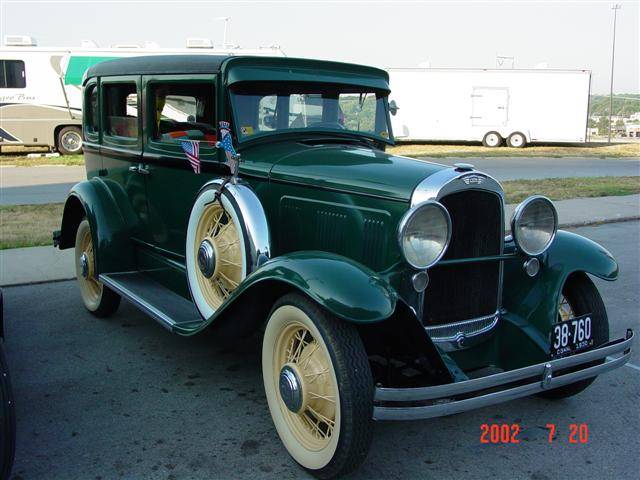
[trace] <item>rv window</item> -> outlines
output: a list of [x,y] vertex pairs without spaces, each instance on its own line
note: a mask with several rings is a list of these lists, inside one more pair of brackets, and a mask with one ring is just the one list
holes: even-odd
[[156,141],[166,142],[176,142],[189,139],[212,143],[216,141],[214,98],[214,86],[210,83],[190,83],[162,83],[154,84],[150,90],[151,98],[150,104],[155,108],[154,114],[153,137]]
[[25,64],[22,60],[0,60],[0,88],[26,88]]
[[91,85],[88,89],[86,94],[87,96],[87,110],[85,114],[85,131],[88,133],[98,133],[99,122],[98,97],[98,90],[96,85]]
[[126,83],[121,84],[107,84],[104,86],[105,94],[104,98],[106,111],[104,131],[105,135],[119,137],[134,138],[138,138],[138,110],[136,88],[134,83]]

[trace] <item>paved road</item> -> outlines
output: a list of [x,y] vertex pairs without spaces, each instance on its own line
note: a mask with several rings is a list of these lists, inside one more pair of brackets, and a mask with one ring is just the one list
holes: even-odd
[[526,178],[528,179],[562,177],[622,176],[635,176],[640,175],[640,158],[577,158],[567,157],[557,158],[535,157],[504,157],[482,158],[442,158],[430,159],[425,157],[424,159],[438,163],[450,165],[459,162],[474,164],[476,168],[493,176],[500,181]]
[[[71,281],[5,289],[6,343],[16,397],[18,432],[14,480],[117,479],[308,478],[286,454],[271,423],[262,388],[258,344],[252,340],[234,348],[214,346],[210,337],[181,338],[173,336],[125,302],[112,320],[97,320],[83,310],[75,284]],[[376,423],[374,443],[367,461],[353,479],[455,478],[540,480],[562,478],[601,479],[625,479],[638,478],[640,371],[627,366],[598,379],[590,389],[575,398],[557,402],[531,398],[440,419],[411,423]],[[612,284],[598,281],[609,310],[612,335],[622,335],[628,325],[640,330],[638,307],[640,225],[639,221],[579,229],[581,233],[603,243],[618,257],[622,266],[621,280]],[[479,444],[480,425],[489,422],[517,422],[522,426],[521,444],[496,446]],[[588,445],[568,444],[569,423],[587,423],[590,434]],[[556,423],[560,433],[553,445],[547,444],[547,423]],[[632,363],[640,365],[637,345]]]
[[[640,159],[628,158],[542,158],[537,157],[525,158],[516,157],[500,158],[440,158],[428,160],[449,165],[459,162],[472,163],[479,169],[492,175],[500,181],[523,178],[570,177],[583,176],[617,176],[640,175]],[[85,178],[85,167],[0,167],[0,205],[6,205],[63,202],[70,188],[77,182]]]
[[35,204],[62,202],[66,199],[67,193],[73,185],[86,177],[84,166],[41,166],[39,167],[0,167],[0,205]]

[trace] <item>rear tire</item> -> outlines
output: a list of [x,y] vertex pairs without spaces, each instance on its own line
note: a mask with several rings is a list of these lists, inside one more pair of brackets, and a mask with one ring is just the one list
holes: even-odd
[[[354,326],[329,314],[316,304],[302,295],[293,293],[283,296],[273,307],[264,333],[262,356],[263,379],[270,412],[278,433],[289,454],[309,473],[321,479],[327,479],[346,474],[356,469],[365,459],[369,450],[373,432],[372,419],[374,386],[367,356],[360,337]],[[283,382],[283,373],[288,369],[295,374],[292,382]]]
[[512,148],[522,148],[527,145],[527,141],[525,135],[520,132],[514,132],[508,137],[507,141],[507,145]]
[[82,154],[82,132],[80,128],[75,126],[69,126],[61,129],[58,134],[57,139],[57,148],[60,153],[64,155]]
[[120,296],[98,281],[95,266],[95,259],[94,248],[89,221],[85,218],[81,222],[76,233],[75,254],[76,273],[81,294],[85,306],[89,312],[98,317],[107,317],[113,314],[117,310],[121,300]]
[[498,147],[502,145],[503,139],[498,132],[492,131],[486,133],[482,141],[483,146],[487,147],[492,148]]
[[[572,311],[574,317],[590,313],[593,327],[594,348],[599,346],[609,341],[609,327],[607,313],[601,297],[597,289],[589,277],[583,273],[570,275],[563,287],[562,294],[566,299]],[[544,398],[551,399],[560,399],[570,397],[583,391],[594,382],[597,377],[593,377],[538,394]],[[603,362],[597,361],[587,365],[596,365]],[[561,316],[559,312],[558,317],[559,322]]]

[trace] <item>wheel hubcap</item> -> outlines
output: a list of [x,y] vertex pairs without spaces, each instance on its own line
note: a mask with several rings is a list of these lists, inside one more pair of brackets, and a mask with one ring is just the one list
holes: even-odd
[[86,252],[83,252],[80,258],[81,273],[83,278],[89,278],[89,259]]
[[201,243],[197,255],[197,260],[199,268],[201,272],[206,278],[210,278],[214,275],[216,268],[216,254],[214,246],[212,245],[210,241],[205,239]]
[[289,365],[285,365],[281,370],[279,380],[279,389],[281,397],[286,407],[293,413],[298,413],[301,409],[303,405],[303,389],[298,375],[294,369]]
[[79,149],[81,143],[81,139],[75,132],[70,132],[63,135],[62,139],[62,143],[65,149],[72,151]]

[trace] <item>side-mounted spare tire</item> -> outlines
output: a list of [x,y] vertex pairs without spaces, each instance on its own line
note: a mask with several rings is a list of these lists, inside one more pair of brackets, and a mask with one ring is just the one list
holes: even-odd
[[188,284],[192,298],[202,318],[207,319],[228,299],[244,279],[260,265],[269,258],[270,242],[268,226],[265,214],[259,199],[248,185],[240,183],[225,183],[221,180],[214,180],[203,187],[197,196],[191,211],[188,224],[185,249]]

